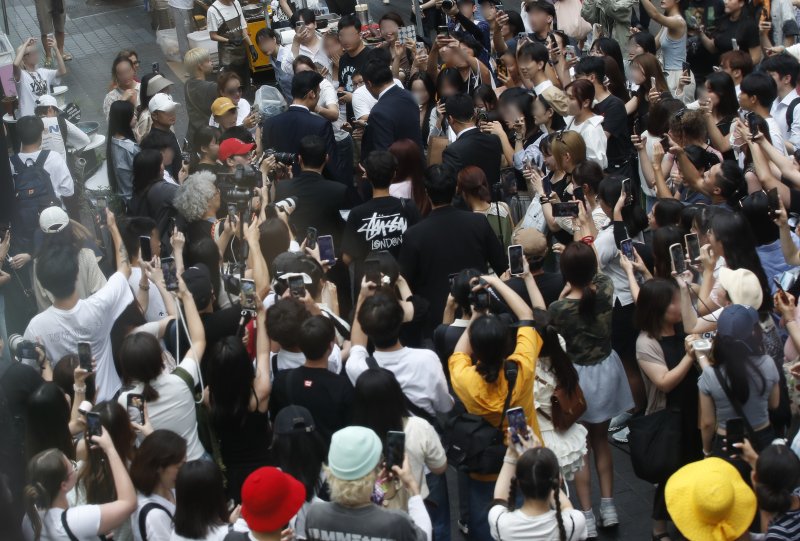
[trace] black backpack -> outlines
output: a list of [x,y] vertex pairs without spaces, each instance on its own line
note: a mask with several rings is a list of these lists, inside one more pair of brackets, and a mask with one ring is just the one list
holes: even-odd
[[793,123],[794,117],[794,111],[798,104],[800,104],[800,97],[797,97],[788,105],[785,118],[787,127],[789,134],[791,134],[791,128]]
[[54,192],[51,181],[50,174],[45,170],[44,165],[49,155],[49,150],[42,150],[34,163],[30,165],[24,164],[18,154],[13,155],[10,160],[14,168],[14,185],[15,201],[11,219],[11,225],[13,233],[12,241],[18,251],[28,251],[32,249],[34,233],[39,227],[39,215],[46,207],[61,205]]
[[446,425],[446,450],[449,463],[469,473],[482,474],[496,474],[500,471],[506,451],[504,443],[504,433],[502,428],[506,413],[510,404],[518,373],[518,367],[515,362],[506,360],[504,366],[504,371],[508,384],[508,389],[499,425],[493,426],[480,416],[469,413],[464,410],[449,419]]

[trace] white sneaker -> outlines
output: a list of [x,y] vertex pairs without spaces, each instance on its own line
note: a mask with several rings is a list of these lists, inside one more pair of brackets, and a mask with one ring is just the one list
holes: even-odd
[[629,438],[630,429],[626,426],[612,435],[613,440],[619,443],[628,443],[628,436]]
[[608,430],[610,432],[614,432],[626,426],[627,422],[632,417],[632,413],[625,412],[611,419]]
[[592,510],[588,511],[582,511],[585,517],[586,523],[587,539],[597,538],[597,530],[595,517]]
[[616,509],[613,503],[612,504],[601,506],[600,511],[600,521],[601,527],[606,528],[617,526],[619,523],[619,521]]

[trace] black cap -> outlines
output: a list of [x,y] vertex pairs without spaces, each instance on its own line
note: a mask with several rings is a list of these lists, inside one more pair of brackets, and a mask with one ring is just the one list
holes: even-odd
[[535,1],[527,3],[525,7],[526,12],[536,9],[543,11],[555,18],[556,16],[556,11],[554,5],[550,1],[546,0],[535,0]]
[[213,295],[213,290],[210,273],[207,267],[203,263],[199,263],[186,269],[182,276],[184,282],[187,288],[192,295],[198,310],[202,310],[212,301]]
[[275,419],[273,428],[276,434],[281,435],[287,435],[311,432],[315,431],[315,424],[311,413],[305,408],[301,406],[290,405],[280,410]]

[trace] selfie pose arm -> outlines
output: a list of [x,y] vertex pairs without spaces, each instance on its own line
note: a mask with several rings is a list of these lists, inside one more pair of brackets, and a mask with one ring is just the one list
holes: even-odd
[[127,521],[137,506],[137,495],[125,463],[117,452],[112,439],[108,432],[102,427],[100,436],[90,436],[92,444],[99,446],[105,454],[114,484],[114,490],[116,494],[116,501],[99,505],[100,513],[100,522],[97,534],[103,535],[111,532]]
[[114,214],[107,208],[105,209],[106,215],[107,226],[112,238],[115,247],[116,261],[116,270],[124,275],[126,279],[130,277],[131,271],[129,255],[128,254],[117,226]]

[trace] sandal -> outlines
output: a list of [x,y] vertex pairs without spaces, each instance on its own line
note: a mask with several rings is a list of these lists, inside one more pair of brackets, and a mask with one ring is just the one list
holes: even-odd
[[73,55],[67,52],[63,52],[65,53],[62,53],[62,58],[65,62],[73,60]]
[[43,64],[44,68],[48,68],[48,69],[53,67],[53,61],[52,57],[45,59]]

